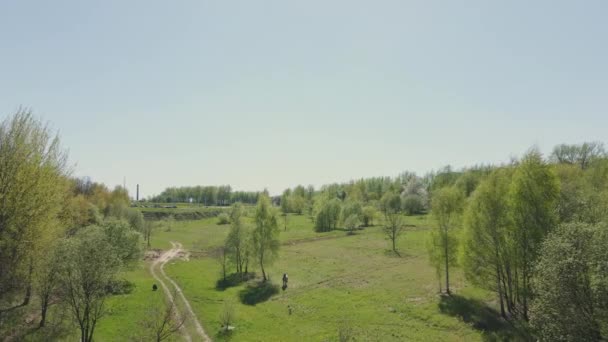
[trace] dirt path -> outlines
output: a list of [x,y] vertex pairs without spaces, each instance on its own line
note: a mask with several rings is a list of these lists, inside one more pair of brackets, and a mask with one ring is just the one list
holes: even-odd
[[[182,316],[189,318],[188,322],[195,328],[197,334],[194,339],[194,341],[205,341],[210,342],[211,340],[205,332],[191,306],[189,302],[184,295],[181,289],[174,280],[167,276],[164,270],[165,264],[171,260],[179,256],[181,252],[183,252],[181,243],[177,242],[171,242],[172,246],[170,250],[164,252],[151,264],[150,269],[151,274],[160,284],[168,298],[174,300],[171,289],[166,285],[166,281],[174,288],[178,298],[183,303],[186,313],[179,309],[177,313],[179,320]],[[181,328],[181,333],[187,341],[193,341],[193,337],[191,337],[184,324]],[[157,268],[160,273],[160,277],[157,273]]]

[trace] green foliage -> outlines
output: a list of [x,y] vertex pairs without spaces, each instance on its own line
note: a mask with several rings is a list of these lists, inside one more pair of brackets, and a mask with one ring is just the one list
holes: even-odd
[[276,212],[272,207],[268,196],[264,195],[259,197],[258,203],[256,208],[255,217],[255,227],[252,233],[252,250],[256,257],[263,275],[264,283],[267,279],[264,266],[270,264],[278,257],[279,241],[279,231]]
[[406,179],[402,194],[402,205],[404,212],[409,215],[423,214],[428,208],[428,194],[426,186],[422,179],[413,174]]
[[284,190],[280,199],[280,201],[281,211],[285,214],[291,212],[290,198],[291,194],[291,189],[288,189]]
[[532,269],[543,239],[556,224],[556,217],[557,201],[559,194],[559,183],[550,166],[545,163],[538,151],[532,150],[524,157],[514,173],[510,191],[510,201],[514,223],[514,228],[512,236],[514,247],[512,257],[514,258],[518,277],[522,277],[517,284],[523,317],[527,320],[529,301],[533,295],[529,285],[532,274]]
[[378,211],[375,206],[369,205],[362,208],[362,221],[364,226],[367,227],[371,226],[375,223],[372,223],[377,219],[379,215]]
[[129,208],[127,212],[126,218],[132,228],[139,232],[143,232],[144,228],[144,223],[145,225],[143,214],[138,210],[134,208]]
[[401,210],[402,206],[401,197],[395,193],[388,192],[381,198],[381,207],[384,214],[385,222],[383,229],[386,236],[392,243],[392,251],[397,253],[396,244],[398,238],[402,233],[404,226],[402,214]]
[[[455,187],[445,187],[436,191],[433,196],[432,203],[432,212],[433,216],[437,222],[437,228],[432,235],[432,241],[435,249],[432,253],[431,260],[436,262],[440,259],[444,266],[435,265],[438,273],[442,266],[445,271],[446,292],[450,294],[449,279],[449,267],[455,265],[457,260],[458,240],[456,236],[456,231],[460,226],[461,215],[464,207],[464,196],[462,192]],[[439,257],[434,256],[439,253]]]
[[318,207],[315,222],[315,231],[320,232],[325,232],[330,231],[336,229],[338,224],[340,220],[341,210],[341,202],[338,198],[334,198],[329,200],[325,199],[321,199],[316,203],[315,203]]
[[422,214],[425,209],[424,203],[422,197],[414,194],[415,195],[407,195],[403,196],[402,200],[402,204],[405,214],[410,215]]
[[395,193],[388,192],[382,197],[381,202],[381,208],[385,216],[391,214],[400,213],[402,209],[402,201],[399,195]]
[[[141,234],[131,228],[127,222],[116,220],[108,220],[101,224],[100,228],[102,229],[105,235],[106,239],[112,250],[112,254],[118,258],[124,264],[128,264],[136,261],[140,258],[142,253],[141,244]],[[83,230],[94,230],[98,228],[97,226],[92,226]]]
[[45,253],[45,257],[39,259],[36,267],[37,271],[34,277],[34,290],[39,298],[40,306],[40,318],[39,327],[45,327],[48,310],[52,303],[53,299],[59,297],[59,288],[60,276],[59,272],[63,261],[59,248],[57,246],[58,242],[54,241],[52,245],[47,246]]
[[295,213],[300,215],[304,213],[306,209],[308,204],[308,200],[306,199],[307,193],[303,186],[297,186],[293,191],[290,189],[286,189],[283,193],[280,199],[281,210],[283,214],[290,213]]
[[119,295],[130,294],[133,290],[135,285],[131,282],[127,280],[123,279],[113,279],[106,285],[106,293],[110,295]]
[[237,274],[241,275],[245,272],[246,266],[249,262],[250,252],[251,248],[248,248],[250,238],[250,234],[244,225],[243,221],[244,211],[243,207],[240,203],[236,203],[231,206],[230,216],[231,228],[225,242],[225,247],[228,252],[228,259],[236,268]]
[[219,318],[222,326],[221,327],[221,331],[224,333],[228,333],[231,331],[230,328],[234,322],[235,318],[235,312],[234,305],[230,302],[225,300],[224,305],[224,306]]
[[608,228],[605,224],[592,226],[578,223],[573,223],[560,226],[542,244],[539,261],[536,265],[533,283],[536,296],[531,312],[531,323],[537,330],[541,341],[593,341],[606,340],[608,333],[608,254],[606,247],[608,243]]
[[60,252],[63,260],[60,270],[62,295],[70,305],[74,320],[78,323],[81,335],[81,341],[88,342],[92,341],[96,324],[105,313],[104,302],[107,295],[107,289],[121,265],[121,258],[115,254],[116,249],[111,244],[103,228],[93,226],[79,232],[76,236],[65,241],[60,247]]
[[558,164],[553,167],[560,181],[560,191],[557,211],[558,217],[560,222],[583,222],[593,224],[605,221],[608,217],[608,159],[596,159],[583,170],[580,166],[567,163]]
[[217,218],[217,223],[220,225],[225,225],[230,223],[230,216],[226,213],[221,213]]
[[607,155],[602,142],[587,142],[580,145],[572,145],[562,144],[555,147],[551,156],[552,160],[558,163],[570,164],[579,166],[581,169],[585,169],[596,160],[600,158],[605,158]]
[[0,301],[4,300],[29,283],[33,271],[31,266],[36,258],[42,257],[41,253],[45,244],[55,239],[63,231],[59,217],[67,192],[67,179],[66,156],[60,146],[58,137],[54,137],[46,125],[34,118],[30,112],[19,110],[16,114],[4,120],[0,126]]
[[261,192],[233,191],[230,185],[222,185],[220,186],[210,186],[172,187],[165,189],[161,194],[150,199],[151,202],[166,203],[195,203],[206,206],[226,206],[238,202],[250,204],[255,204]]
[[466,209],[463,240],[462,257],[462,264],[467,279],[476,285],[496,293],[501,307],[501,314],[505,316],[505,301],[509,309],[514,301],[513,294],[512,278],[506,276],[511,274],[510,270],[514,267],[512,257],[510,238],[510,232],[513,226],[509,207],[508,194],[511,176],[509,170],[496,170],[483,180],[473,194]]
[[347,200],[342,207],[341,214],[341,215],[345,222],[349,217],[354,216],[360,221],[362,220],[363,216],[363,209],[361,203],[357,201],[353,200]]
[[355,230],[361,226],[361,221],[358,215],[354,214],[349,215],[344,221],[344,227],[348,230],[350,234],[353,234]]

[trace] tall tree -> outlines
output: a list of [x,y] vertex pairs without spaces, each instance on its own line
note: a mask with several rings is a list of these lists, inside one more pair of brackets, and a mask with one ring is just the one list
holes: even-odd
[[168,298],[164,296],[162,305],[155,301],[151,302],[149,306],[146,310],[145,315],[138,324],[145,329],[135,336],[135,340],[148,341],[153,341],[160,342],[168,340],[181,329],[182,329],[186,320],[185,316],[180,315],[175,299],[177,295],[177,290],[174,290]]
[[521,302],[523,318],[528,321],[528,306],[532,293],[530,286],[530,279],[532,275],[532,268],[537,256],[542,241],[547,234],[556,224],[557,200],[559,195],[559,184],[553,170],[544,162],[540,153],[533,149],[523,157],[514,174],[510,192],[511,207],[513,211],[514,229],[512,238],[515,244],[517,263],[519,270],[518,274],[522,279],[517,283],[521,287],[518,291]]
[[450,265],[455,263],[456,259],[457,245],[457,240],[455,236],[455,231],[459,226],[464,204],[464,194],[454,186],[441,188],[433,193],[432,205],[431,207],[433,216],[437,222],[437,230],[433,233],[439,237],[432,240],[439,244],[434,247],[439,248],[444,264],[446,293],[450,295],[449,278],[449,269]]
[[402,206],[401,197],[397,194],[392,192],[388,192],[381,198],[381,205],[385,220],[383,229],[386,236],[391,242],[393,252],[398,253],[396,247],[396,241],[401,234],[404,227],[402,213]]
[[500,169],[493,172],[481,182],[472,195],[464,216],[464,231],[463,238],[464,244],[462,262],[466,278],[476,285],[495,292],[498,296],[502,316],[506,317],[505,304],[511,312],[513,297],[513,269],[511,262],[509,242],[507,238],[508,232],[513,227],[509,208],[508,193],[511,175],[510,170]]
[[328,200],[325,196],[319,198],[315,203],[315,230],[318,232],[323,232],[330,231],[337,228],[340,219],[341,213],[341,201],[337,198],[333,198]]
[[92,226],[82,230],[73,238],[68,239],[61,247],[63,261],[61,265],[61,287],[75,320],[79,325],[81,337],[81,342],[91,342],[99,319],[105,314],[104,305],[107,294],[106,288],[113,279],[121,264],[119,257],[114,253],[114,249],[108,240],[103,228]]
[[245,257],[244,252],[246,240],[247,239],[246,232],[242,217],[244,213],[243,207],[240,203],[236,203],[231,206],[230,215],[231,228],[227,237],[225,245],[229,252],[229,258],[236,267],[237,273],[242,275],[244,273]]
[[291,210],[291,204],[290,206],[291,198],[291,190],[289,189],[285,189],[280,199],[280,206],[283,218],[284,218],[284,230],[287,231],[288,218],[288,214]]
[[367,227],[371,226],[374,224],[374,220],[378,217],[378,212],[375,206],[369,205],[362,208],[362,214],[361,218],[364,226]]
[[605,328],[608,324],[608,253],[606,249],[608,242],[608,228],[607,224],[593,225],[570,223],[561,226],[551,233],[542,244],[532,283],[534,287],[536,295],[531,308],[531,324],[539,333],[540,341],[595,341],[606,340],[608,333]]
[[558,163],[573,164],[577,165],[582,169],[586,169],[595,160],[599,158],[606,157],[606,152],[603,143],[599,142],[586,142],[580,145],[571,145],[563,144],[555,146],[550,158],[554,161]]
[[254,251],[262,273],[264,283],[267,279],[267,277],[264,266],[270,264],[278,256],[279,242],[278,237],[280,232],[278,228],[277,217],[275,210],[272,209],[270,198],[265,195],[261,195],[259,198],[255,213],[255,227],[252,233],[252,240]]
[[66,155],[61,148],[59,140],[43,123],[35,119],[29,111],[19,110],[16,114],[4,120],[0,125],[0,299],[6,299],[26,288],[24,304],[28,302],[31,292],[31,283],[36,258],[40,257],[42,246],[60,234],[60,226],[58,215],[66,198],[68,186],[67,178]]

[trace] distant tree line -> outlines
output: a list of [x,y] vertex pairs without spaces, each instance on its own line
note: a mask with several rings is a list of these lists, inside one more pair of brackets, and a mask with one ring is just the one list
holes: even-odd
[[261,192],[233,191],[230,185],[222,185],[220,186],[202,186],[180,187],[171,187],[164,190],[160,195],[150,198],[148,201],[160,203],[195,203],[207,206],[228,206],[234,203],[256,204]]

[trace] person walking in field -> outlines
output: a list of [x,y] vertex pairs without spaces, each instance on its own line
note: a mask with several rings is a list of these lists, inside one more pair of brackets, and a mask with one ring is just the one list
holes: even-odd
[[283,283],[282,289],[285,290],[287,288],[288,280],[288,276],[285,272],[282,279]]

